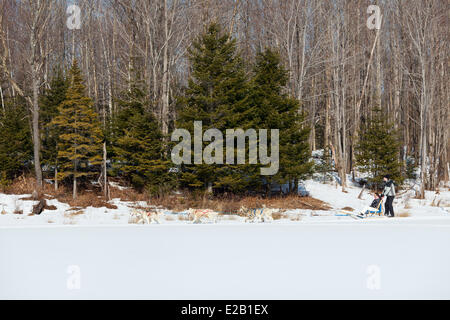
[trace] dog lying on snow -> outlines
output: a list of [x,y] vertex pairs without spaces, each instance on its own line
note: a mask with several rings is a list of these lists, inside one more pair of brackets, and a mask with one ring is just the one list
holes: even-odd
[[275,209],[267,208],[264,204],[262,208],[258,208],[248,209],[247,207],[243,206],[240,208],[239,212],[247,217],[245,221],[246,222],[262,222],[273,221],[273,217],[272,215],[273,213],[278,211],[278,209]]
[[193,223],[202,223],[202,219],[205,218],[210,221],[212,221],[216,224],[218,217],[218,213],[212,210],[208,209],[194,209],[190,208],[188,211],[188,217],[193,219]]
[[142,224],[140,223],[146,224],[150,224],[154,222],[160,224],[160,221],[161,213],[160,213],[156,211],[148,211],[135,208],[131,210],[130,215],[136,222],[136,224]]

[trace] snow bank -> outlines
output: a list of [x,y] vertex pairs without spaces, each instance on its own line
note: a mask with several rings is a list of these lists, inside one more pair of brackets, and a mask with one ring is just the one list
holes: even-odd
[[[144,202],[129,202],[113,199],[110,203],[118,207],[117,209],[99,208],[88,207],[80,210],[71,208],[68,204],[62,203],[57,200],[47,200],[48,204],[57,207],[56,211],[46,210],[39,216],[29,216],[33,206],[38,202],[26,200],[31,195],[12,195],[0,194],[0,212],[5,213],[0,215],[0,226],[18,226],[75,225],[128,225],[130,209],[134,207],[154,207]],[[343,208],[353,208],[356,212],[370,204],[373,198],[369,191],[365,190],[362,195],[362,199],[357,199],[362,189],[350,183],[345,193],[341,191],[341,187],[334,183],[325,184],[312,180],[308,180],[304,183],[311,196],[327,203],[333,208],[329,211],[293,210],[288,210],[282,219],[274,222],[275,224],[288,222],[293,223],[310,223],[334,221],[338,222],[351,220],[353,218],[337,216]],[[442,189],[439,194],[427,191],[425,200],[413,199],[414,191],[403,193],[395,199],[394,206],[396,214],[403,217],[422,218],[445,217],[450,219],[450,191]],[[156,209],[164,214],[162,220],[162,224],[189,224],[183,213],[177,213],[161,208]],[[223,217],[218,221],[222,224],[243,224],[245,219],[235,216],[230,217]],[[13,214],[20,211],[24,214]]]
[[[400,192],[394,201],[394,209],[397,214],[405,214],[414,217],[446,217],[450,218],[450,191],[446,190],[441,190],[439,194],[435,192],[427,191],[424,200],[414,199],[414,192]],[[308,180],[305,184],[312,197],[319,199],[328,203],[335,209],[341,209],[345,207],[349,207],[358,210],[367,206],[372,202],[373,198],[369,190],[365,190],[362,195],[361,200],[358,197],[362,189],[349,183],[349,187],[346,188],[346,192],[342,192],[342,188],[336,184],[325,184],[312,180]]]

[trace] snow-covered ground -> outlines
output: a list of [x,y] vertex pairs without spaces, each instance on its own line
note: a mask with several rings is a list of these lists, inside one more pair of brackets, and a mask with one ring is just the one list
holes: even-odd
[[[426,199],[420,200],[414,198],[415,194],[414,190],[402,191],[397,196],[394,201],[394,208],[396,215],[415,217],[426,217],[430,218],[435,217],[450,217],[450,190],[443,187],[438,195],[436,192],[426,191]],[[310,180],[305,183],[305,184],[312,197],[319,199],[328,203],[335,209],[342,209],[349,206],[357,211],[367,206],[372,202],[373,198],[369,191],[365,190],[362,195],[361,200],[358,197],[361,191],[360,187],[351,185],[347,188],[345,193],[342,192],[341,187],[334,184],[325,184]]]
[[[48,200],[46,204],[55,206],[57,210],[45,210],[40,216],[30,216],[33,205],[38,202],[27,200],[31,195],[12,195],[0,194],[0,226],[37,226],[60,225],[128,225],[131,208],[138,206],[142,207],[148,205],[141,202],[136,203],[121,201],[117,198],[109,202],[117,207],[117,209],[99,208],[88,207],[80,210],[72,208],[67,204],[54,200]],[[363,191],[362,199],[357,199],[362,189],[356,186],[349,186],[343,194],[341,187],[331,184],[325,184],[310,180],[305,183],[306,188],[314,198],[319,199],[329,204],[333,208],[328,211],[315,211],[302,209],[290,210],[285,213],[286,217],[273,223],[293,222],[310,223],[349,221],[354,220],[349,217],[342,217],[340,214],[343,208],[352,208],[357,212],[371,203],[374,197],[367,190]],[[407,217],[416,219],[423,218],[429,219],[450,217],[450,191],[442,189],[440,194],[427,191],[425,200],[414,199],[413,191],[405,192],[395,199],[394,206],[397,215],[403,218]],[[190,224],[185,218],[187,212],[176,213],[162,208],[156,209],[164,214],[162,220],[163,224]],[[218,223],[227,224],[242,224],[245,219],[235,216],[225,216],[220,219]],[[24,214],[13,214],[21,210]]]
[[386,224],[375,221],[363,224],[350,223],[230,225],[176,225],[116,227],[34,227],[0,230],[0,299],[33,298],[54,299],[99,299],[298,299],[450,299],[450,225],[447,220],[437,220],[432,223],[397,222]]
[[[247,224],[239,217],[224,217],[216,224],[193,225],[179,214],[160,209],[165,214],[161,225],[136,225],[128,223],[130,207],[138,204],[112,200],[119,209],[85,208],[82,214],[74,214],[68,205],[51,199],[48,204],[57,206],[57,211],[45,211],[39,216],[28,216],[34,202],[22,199],[28,196],[6,195],[0,194],[0,254],[0,299],[33,298],[71,298],[226,299],[399,299],[405,298],[450,299],[450,215],[449,211],[450,193],[447,188],[438,194],[429,191],[425,200],[411,199],[406,193],[395,201],[395,211],[403,217],[359,220],[336,215],[344,207],[359,209],[371,203],[371,196],[365,191],[362,201],[356,198],[362,189],[350,186],[345,194],[336,186],[307,180],[306,186],[312,197],[326,201],[333,209],[328,211],[290,210],[283,219],[263,224]],[[23,210],[22,216],[12,213]]]

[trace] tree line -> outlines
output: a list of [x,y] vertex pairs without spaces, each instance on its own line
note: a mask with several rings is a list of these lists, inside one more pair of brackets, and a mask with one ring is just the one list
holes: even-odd
[[[259,172],[259,165],[252,164],[202,165],[183,165],[171,171],[175,165],[170,160],[170,148],[172,144],[153,112],[151,100],[146,92],[146,80],[134,64],[127,88],[113,98],[119,109],[102,123],[92,100],[88,95],[78,60],[74,59],[70,70],[54,69],[49,87],[39,95],[41,153],[40,160],[46,167],[47,178],[52,179],[57,189],[59,183],[72,184],[73,198],[77,197],[78,184],[86,184],[96,178],[107,192],[107,176],[120,177],[137,189],[160,195],[176,188],[208,190],[222,193],[245,194],[252,192],[267,192],[271,182],[288,183],[294,188],[300,179],[311,172],[312,166],[308,141],[309,128],[304,123],[304,116],[300,111],[299,101],[282,92],[287,83],[288,73],[283,66],[279,54],[268,48],[258,54],[251,74],[246,73],[247,66],[237,51],[236,42],[217,24],[211,24],[193,43],[189,53],[189,60],[192,65],[192,73],[183,94],[177,98],[178,116],[174,126],[193,131],[194,121],[203,121],[203,130],[212,128],[225,131],[230,128],[277,128],[280,132],[280,168],[276,175],[262,179]],[[5,154],[10,141],[25,142],[14,146],[14,153],[19,152],[25,156],[10,159],[1,166],[5,179],[11,179],[26,168],[31,158],[31,152],[26,153],[31,145],[31,129],[27,127],[27,117],[14,118],[28,135],[22,140],[23,132],[11,126],[0,131],[6,132],[9,140],[0,145],[0,153]],[[7,98],[19,110],[24,103]],[[9,121],[11,116],[5,114],[4,119]],[[235,146],[232,153],[238,153]]]
[[[134,142],[119,141],[120,123],[121,114],[130,105],[143,100],[145,115],[154,119],[141,124],[155,124],[156,141],[161,141],[162,155],[153,172],[166,171],[168,134],[179,124],[189,119],[189,103],[199,105],[187,92],[193,89],[188,80],[195,77],[191,53],[193,41],[214,22],[223,26],[223,33],[233,39],[241,60],[245,62],[256,61],[265,48],[274,48],[286,70],[286,82],[278,96],[285,95],[298,103],[297,121],[301,130],[309,128],[307,140],[310,150],[327,149],[345,190],[347,173],[358,174],[360,148],[369,148],[368,157],[395,146],[393,155],[385,156],[398,161],[400,174],[408,171],[408,163],[415,162],[420,165],[423,190],[436,188],[440,181],[448,181],[448,134],[449,94],[446,84],[448,77],[448,3],[440,1],[374,1],[382,9],[383,19],[380,30],[371,30],[366,27],[368,1],[323,1],[301,0],[273,1],[201,1],[142,1],[136,0],[78,1],[81,11],[81,30],[67,29],[66,1],[43,0],[37,1],[3,0],[0,4],[0,90],[3,113],[2,126],[18,128],[15,133],[22,132],[22,139],[17,140],[18,148],[4,144],[21,164],[13,170],[15,175],[24,166],[33,166],[39,184],[43,183],[41,169],[47,160],[47,149],[39,144],[47,143],[45,133],[52,130],[45,125],[53,116],[43,109],[43,95],[54,88],[52,82],[57,68],[61,68],[65,78],[75,58],[85,79],[86,91],[101,126],[105,153],[114,156],[114,144]],[[394,130],[383,137],[399,137],[398,145],[378,140],[364,147],[362,136],[378,118],[383,123],[378,129]],[[186,167],[178,183],[195,186],[211,182],[197,176],[189,178],[189,173],[199,170]],[[255,84],[255,63],[243,63],[241,72]],[[236,175],[233,171],[216,177],[219,181],[232,181]],[[267,101],[253,92],[248,97],[261,103]],[[376,169],[372,162],[363,166],[380,172],[387,170],[382,166]],[[130,177],[139,185],[140,176],[129,172]],[[294,171],[283,175],[287,179],[298,174]],[[130,94],[143,97],[136,100]],[[135,114],[136,120],[144,118]]]

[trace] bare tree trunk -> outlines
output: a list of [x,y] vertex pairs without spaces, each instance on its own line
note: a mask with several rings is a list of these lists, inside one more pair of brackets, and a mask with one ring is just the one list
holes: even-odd
[[73,200],[76,200],[77,196],[77,179],[75,174],[74,173],[73,182]]
[[5,107],[4,101],[3,90],[0,84],[0,94],[2,109],[4,113],[6,112]]
[[103,176],[104,182],[103,180],[104,188],[104,194],[105,198],[109,200],[108,197],[108,190],[109,188],[107,176],[107,155],[106,140],[103,144]]
[[164,26],[165,42],[163,52],[163,67],[162,90],[162,102],[161,115],[162,129],[162,133],[166,136],[168,135],[169,109],[169,85],[168,81],[169,77],[169,58],[168,54],[169,40],[169,20],[167,4],[167,0],[163,0],[164,2]]
[[58,191],[58,172],[57,165],[55,165],[54,175],[55,185],[55,191]]
[[34,163],[35,173],[36,177],[37,189],[41,189],[43,184],[42,171],[40,160],[40,152],[41,146],[39,124],[39,112],[40,114],[39,105],[39,82],[38,67],[35,60],[35,52],[37,43],[32,31],[31,41],[32,51],[32,63],[31,67],[32,71],[32,90],[33,94],[32,101],[32,125],[33,143]]

